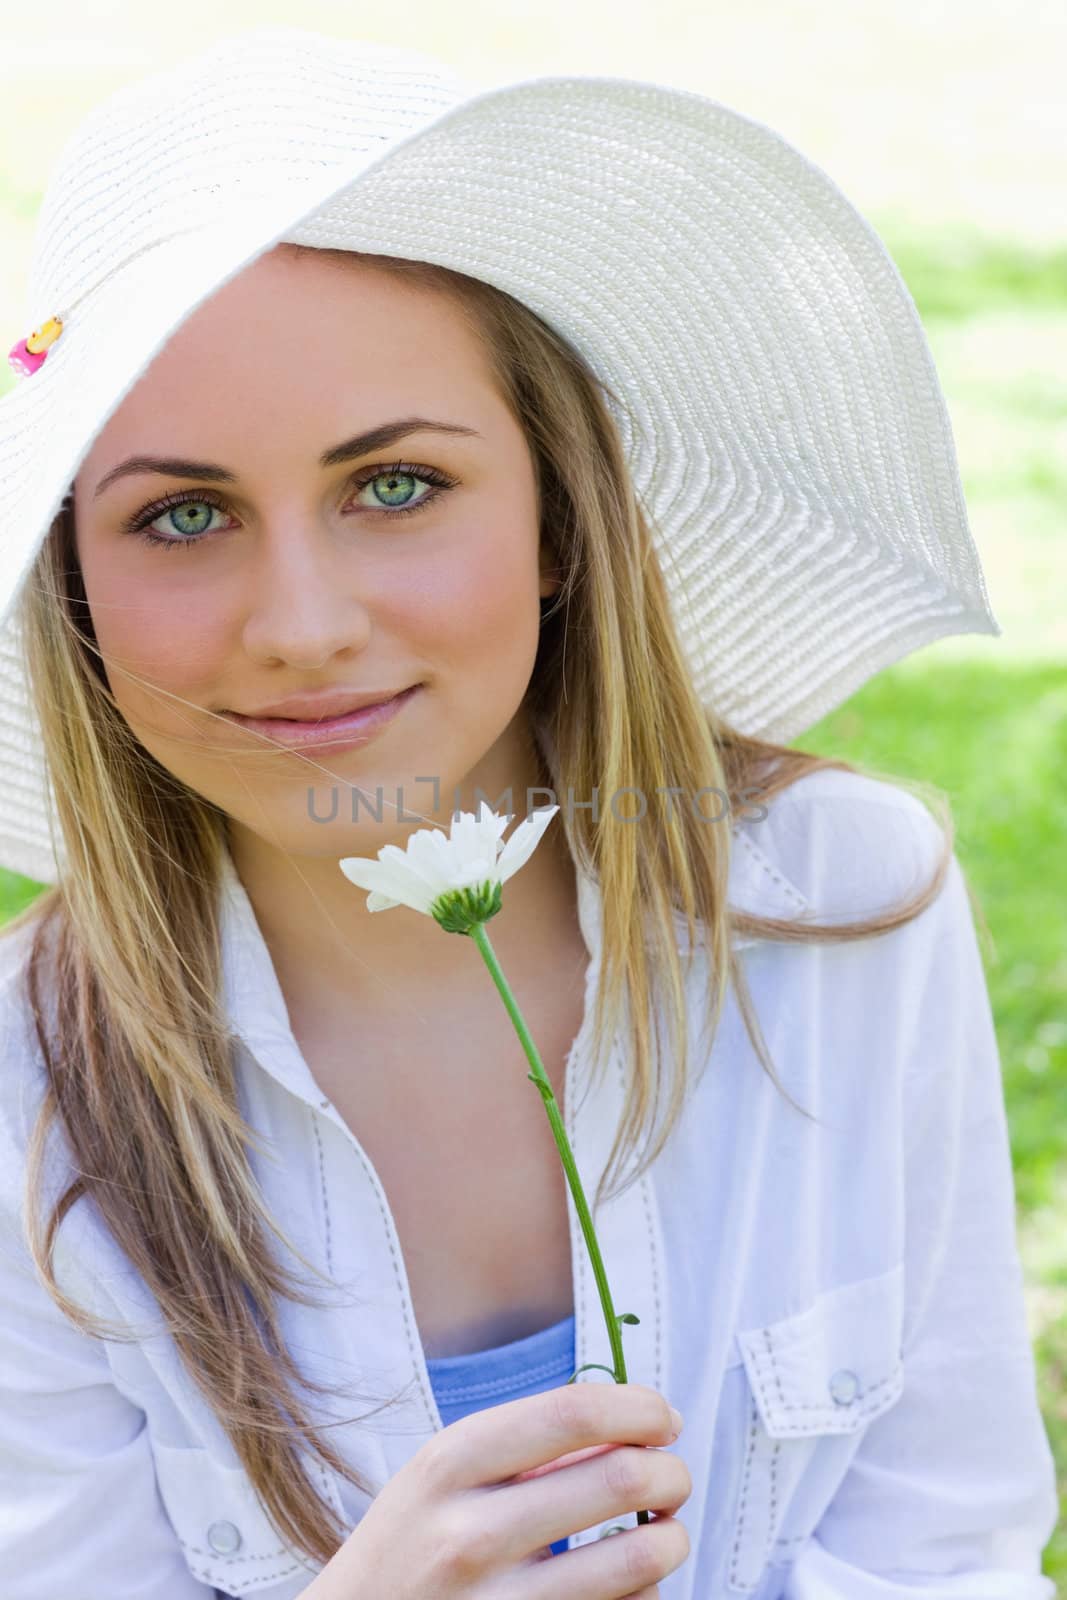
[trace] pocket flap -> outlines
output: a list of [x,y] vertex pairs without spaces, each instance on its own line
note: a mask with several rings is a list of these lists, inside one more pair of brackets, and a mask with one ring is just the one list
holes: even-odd
[[825,1291],[804,1311],[755,1329],[737,1332],[736,1337],[765,1430],[773,1438],[809,1434],[850,1433],[891,1407],[903,1390],[902,1337],[903,1329],[904,1263],[887,1272]]
[[222,1465],[205,1447],[174,1447],[152,1440],[160,1496],[181,1545],[188,1568],[195,1577],[228,1595],[238,1596],[275,1584],[299,1572],[307,1573],[307,1583],[318,1569],[283,1543],[264,1510],[243,1467]]

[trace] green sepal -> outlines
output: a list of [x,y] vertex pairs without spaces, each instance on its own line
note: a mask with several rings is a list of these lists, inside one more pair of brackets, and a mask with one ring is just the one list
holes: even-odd
[[485,923],[500,912],[502,904],[501,883],[490,879],[481,884],[445,891],[433,901],[429,909],[432,916],[446,931],[469,935],[475,926]]

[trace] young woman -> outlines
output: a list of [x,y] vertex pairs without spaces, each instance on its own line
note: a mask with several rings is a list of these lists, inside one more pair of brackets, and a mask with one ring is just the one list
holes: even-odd
[[[967,524],[943,401],[912,303],[882,246],[827,178],[771,131],[701,97],[628,80],[543,79],[476,93],[428,57],[282,28],[242,34],[112,97],[87,120],[60,161],[42,211],[20,381],[2,404],[3,864],[50,885],[0,940],[6,1050],[0,1095],[0,1461],[4,1600],[257,1595],[263,1600],[517,1600],[756,1596],[758,1600],[1047,1600],[1039,1555],[1055,1518],[1054,1479],[1026,1334],[996,1042],[968,894],[948,828],[902,783],[795,750],[787,742],[886,663],[947,632],[997,632]],[[404,909],[376,916],[338,867],[483,799],[516,816],[555,802],[561,811],[505,895],[491,935],[563,1109],[623,1326],[628,1382],[570,1374],[608,1356],[603,1318],[557,1150],[511,1023],[471,943]]]

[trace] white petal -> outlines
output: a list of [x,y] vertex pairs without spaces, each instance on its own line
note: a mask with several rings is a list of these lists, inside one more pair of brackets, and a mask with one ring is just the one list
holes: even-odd
[[460,889],[497,881],[495,865],[488,868],[483,861],[473,860],[462,864],[455,874],[452,887]]
[[519,825],[506,843],[497,865],[497,872],[501,883],[505,882],[526,863],[539,842],[553,816],[560,809],[557,805],[536,810]]
[[382,888],[390,879],[391,869],[380,862],[369,858],[351,857],[339,860],[339,866],[346,877],[357,886],[369,891]]
[[496,813],[486,802],[482,800],[479,811],[478,826],[480,835],[485,841],[498,843],[501,837],[514,818],[506,814]]
[[499,881],[498,863],[499,841],[493,840],[484,843],[480,851],[471,855],[468,864],[479,876],[480,880],[490,879],[494,882]]
[[397,866],[407,882],[413,879],[423,884],[431,898],[448,887],[450,880],[450,865],[447,855],[447,838],[438,830],[419,830],[409,838],[407,847],[402,850],[395,846],[383,847],[394,853]]
[[428,913],[430,904],[436,898],[437,888],[428,885],[416,874],[411,871],[403,852],[396,851],[400,860],[377,861],[356,857],[342,859],[339,864],[346,877],[360,887],[421,912]]
[[419,830],[409,838],[407,848],[407,859],[413,869],[419,873],[428,885],[442,891],[450,885],[452,873],[452,864],[447,836],[440,829]]
[[477,822],[473,813],[460,812],[451,818],[449,842],[451,853],[465,854],[470,848],[477,835]]
[[483,858],[491,851],[492,860],[496,860],[496,846],[499,835],[501,821],[483,800],[478,818],[474,813],[462,812],[452,818],[450,845],[451,860],[467,860],[476,857]]
[[390,898],[386,895],[375,892],[369,895],[366,904],[366,909],[370,912],[377,912],[393,908],[402,903]]

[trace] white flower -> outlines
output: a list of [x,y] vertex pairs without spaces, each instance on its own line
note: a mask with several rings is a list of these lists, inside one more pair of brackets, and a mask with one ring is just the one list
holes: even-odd
[[369,892],[366,909],[375,912],[401,905],[432,916],[449,931],[466,933],[474,923],[487,921],[501,909],[501,885],[526,863],[559,806],[541,808],[522,821],[502,848],[500,840],[509,818],[496,813],[483,800],[478,814],[462,812],[452,819],[449,836],[439,827],[413,831],[404,848],[386,844],[376,858],[343,857],[338,865],[350,881]]

